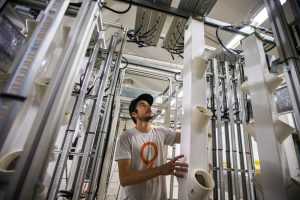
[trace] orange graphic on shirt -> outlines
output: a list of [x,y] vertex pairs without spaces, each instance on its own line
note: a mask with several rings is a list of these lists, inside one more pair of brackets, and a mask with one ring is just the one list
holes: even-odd
[[[156,144],[152,142],[149,141],[149,142],[144,143],[141,148],[140,153],[141,158],[144,163],[149,167],[147,168],[151,168],[153,166],[154,162],[158,155],[158,149]],[[150,156],[146,151],[147,158],[145,158],[144,150],[149,151],[149,148],[153,148],[154,150],[154,154],[151,153]]]

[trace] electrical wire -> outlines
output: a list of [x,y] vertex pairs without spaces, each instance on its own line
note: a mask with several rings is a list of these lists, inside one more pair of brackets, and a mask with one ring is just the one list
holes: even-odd
[[123,55],[122,58],[123,59],[124,59],[126,63],[125,67],[120,68],[120,70],[123,70],[127,68],[129,63],[127,59],[127,57],[126,59]]
[[235,28],[232,26],[219,26],[216,30],[216,35],[217,39],[220,44],[225,50],[231,54],[237,55],[241,55],[240,54],[242,51],[241,50],[229,49],[225,46],[219,36],[219,30],[221,30],[223,28]]
[[175,44],[171,38],[170,43],[171,43],[173,47],[167,46],[169,47],[165,49],[170,53],[173,60],[175,59],[174,55],[178,55],[179,57],[184,58],[182,54],[183,52],[184,54],[184,44],[179,42],[181,38],[183,40],[184,40],[184,36],[183,38],[182,34],[184,30],[180,31],[179,29],[179,25],[176,26],[176,28],[179,36],[180,37],[176,38],[176,34],[174,34],[174,37],[173,35],[175,42]]
[[122,11],[115,10],[109,7],[102,3],[98,0],[97,0],[99,8],[101,8],[102,7],[107,9],[115,13],[120,14],[125,14],[126,13],[131,9],[132,5],[132,0],[130,0],[128,8],[126,10]]
[[[159,18],[154,25],[150,28],[149,29],[149,30],[142,34],[136,34],[139,33],[142,26],[142,24],[138,29],[138,31],[130,30],[127,33],[127,37],[130,39],[126,41],[128,42],[132,42],[138,44],[138,47],[148,47],[152,45],[148,43],[150,41],[155,37],[154,34],[157,30],[157,27],[159,23]],[[147,38],[150,36],[152,36],[151,38]],[[142,19],[143,21],[143,18]]]
[[180,72],[176,72],[178,73],[175,73],[174,77],[175,81],[180,82],[184,82],[182,80],[178,80],[178,74],[180,77]]

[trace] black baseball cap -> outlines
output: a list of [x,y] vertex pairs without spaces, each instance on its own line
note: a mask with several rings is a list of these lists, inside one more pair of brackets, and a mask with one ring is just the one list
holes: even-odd
[[135,99],[132,100],[129,106],[129,113],[132,119],[131,113],[135,111],[136,104],[139,102],[137,101],[144,100],[148,102],[150,106],[153,104],[154,99],[152,95],[145,93],[143,94],[142,94]]

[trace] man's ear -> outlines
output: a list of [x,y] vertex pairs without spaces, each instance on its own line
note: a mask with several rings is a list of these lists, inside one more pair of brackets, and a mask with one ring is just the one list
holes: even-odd
[[131,115],[133,117],[137,117],[137,113],[136,112],[132,112]]

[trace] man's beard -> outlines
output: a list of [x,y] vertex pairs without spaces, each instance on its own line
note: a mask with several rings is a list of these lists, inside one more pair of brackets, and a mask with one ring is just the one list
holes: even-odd
[[138,115],[138,118],[140,121],[147,122],[151,121],[153,119],[154,115],[152,114],[153,115],[143,116]]

